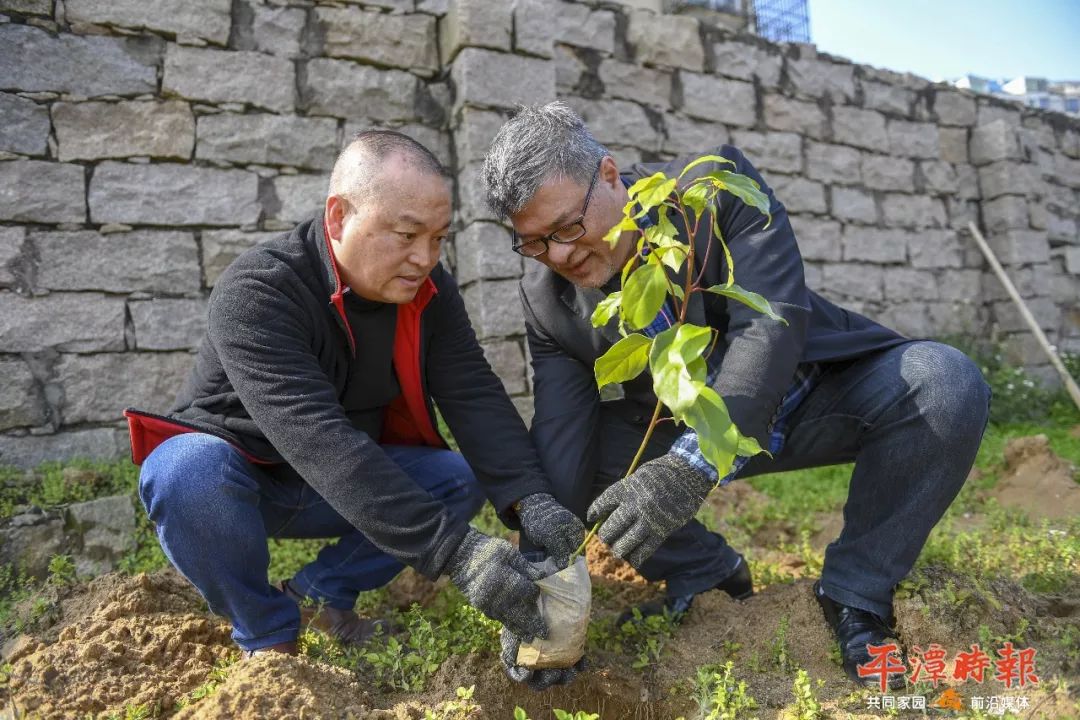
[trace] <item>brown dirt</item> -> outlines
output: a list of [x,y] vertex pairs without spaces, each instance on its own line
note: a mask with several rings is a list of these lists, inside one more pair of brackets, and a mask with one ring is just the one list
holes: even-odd
[[1077,470],[1072,464],[1053,453],[1046,436],[1040,435],[1013,439],[1007,443],[1004,452],[1005,466],[1004,475],[991,493],[1003,506],[1019,508],[1035,518],[1068,519],[1080,516],[1080,484],[1075,479]]

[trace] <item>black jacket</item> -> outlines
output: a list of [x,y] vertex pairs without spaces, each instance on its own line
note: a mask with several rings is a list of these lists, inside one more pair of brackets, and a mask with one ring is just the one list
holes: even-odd
[[[216,284],[209,301],[209,327],[195,366],[169,414],[174,418],[227,439],[257,461],[287,464],[375,545],[431,578],[439,575],[468,528],[454,522],[445,507],[417,485],[380,450],[379,440],[352,426],[341,404],[353,356],[371,343],[392,342],[391,338],[352,337],[340,308],[342,288],[320,216],[299,225],[291,233],[249,250],[231,264]],[[453,277],[439,264],[414,303],[398,306],[399,320],[395,340],[395,368],[405,396],[411,388],[414,414],[398,427],[412,424],[415,443],[437,444],[432,398],[489,498],[501,514],[519,498],[549,489],[525,426],[487,362],[476,339]],[[413,330],[403,332],[403,313],[414,313]]]

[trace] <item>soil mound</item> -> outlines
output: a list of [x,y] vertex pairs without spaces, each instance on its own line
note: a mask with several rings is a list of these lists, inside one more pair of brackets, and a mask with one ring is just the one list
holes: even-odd
[[1004,452],[1005,472],[992,494],[1003,506],[1020,508],[1035,518],[1068,519],[1080,516],[1080,485],[1075,479],[1077,470],[1072,464],[1056,455],[1051,449],[1047,436],[1041,435],[1012,439],[1006,445]]

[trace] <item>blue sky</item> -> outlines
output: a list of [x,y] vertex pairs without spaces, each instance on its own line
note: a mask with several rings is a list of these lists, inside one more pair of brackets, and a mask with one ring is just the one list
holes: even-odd
[[1080,80],[1080,0],[808,0],[811,38],[820,51],[849,58],[856,62],[899,71],[907,71],[933,80],[954,78],[969,73],[986,77],[1008,79],[1022,74],[1054,80]]

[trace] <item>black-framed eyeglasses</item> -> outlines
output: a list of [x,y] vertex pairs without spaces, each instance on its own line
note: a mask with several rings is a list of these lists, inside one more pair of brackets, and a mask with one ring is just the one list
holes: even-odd
[[512,249],[519,254],[526,257],[535,258],[547,252],[549,242],[568,244],[574,242],[584,236],[586,232],[583,222],[599,172],[602,162],[602,158],[593,175],[585,196],[581,213],[576,220],[558,228],[548,235],[530,241],[522,242],[520,237],[514,231]]

